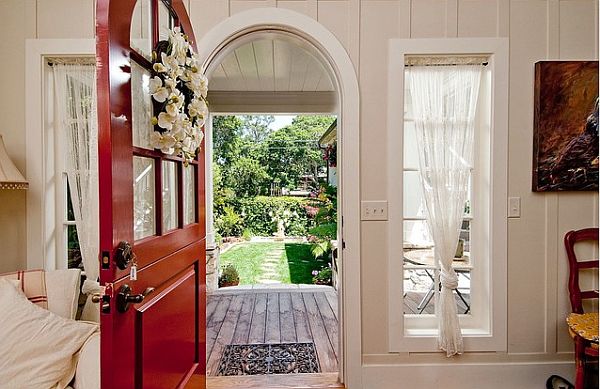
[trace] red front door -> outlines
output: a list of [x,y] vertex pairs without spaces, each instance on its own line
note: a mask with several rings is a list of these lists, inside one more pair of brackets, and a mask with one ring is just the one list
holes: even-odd
[[97,73],[99,140],[100,230],[100,279],[106,290],[101,307],[101,380],[103,389],[161,388],[165,389],[185,386],[192,374],[205,375],[205,224],[204,201],[204,152],[187,167],[180,158],[167,155],[149,146],[148,138],[151,131],[152,106],[147,88],[151,67],[151,51],[171,27],[180,26],[195,48],[194,34],[182,0],[97,0]]

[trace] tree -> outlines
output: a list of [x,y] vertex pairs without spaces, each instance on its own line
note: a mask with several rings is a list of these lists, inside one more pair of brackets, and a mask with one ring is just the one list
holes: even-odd
[[242,123],[241,119],[235,116],[215,116],[213,119],[213,151],[214,161],[223,167],[229,165],[240,156],[243,147],[242,134]]
[[314,187],[318,187],[318,175],[325,170],[326,166],[322,151],[318,146],[318,140],[328,128],[336,117],[330,116],[296,116],[290,125],[275,131],[270,134],[262,144],[260,150],[261,160],[273,182],[278,180],[282,187],[294,188],[300,185],[306,176],[310,176]]
[[244,138],[251,141],[255,143],[259,143],[263,141],[267,138],[271,131],[269,127],[275,120],[274,116],[270,115],[243,115],[237,118],[241,119],[242,124],[241,128],[242,128]]
[[269,185],[269,175],[264,167],[260,163],[258,160],[247,157],[242,157],[235,160],[230,168],[230,173],[227,177],[225,182],[227,187],[233,189],[238,197],[250,197],[262,194],[266,194],[266,189]]

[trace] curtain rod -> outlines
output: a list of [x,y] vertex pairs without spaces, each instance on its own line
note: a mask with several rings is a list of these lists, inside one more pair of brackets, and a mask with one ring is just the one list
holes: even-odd
[[405,56],[405,66],[446,66],[469,65],[481,65],[486,66],[489,62],[489,56],[428,56],[423,55],[419,56]]
[[87,56],[83,57],[51,57],[46,59],[48,66],[52,66],[56,64],[81,65],[95,65],[96,61],[95,57]]

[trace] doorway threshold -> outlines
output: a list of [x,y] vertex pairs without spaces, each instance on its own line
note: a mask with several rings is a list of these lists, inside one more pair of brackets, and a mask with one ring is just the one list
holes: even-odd
[[315,389],[346,388],[343,384],[339,383],[338,373],[310,373],[306,374],[287,374],[279,375],[243,376],[230,376],[206,377],[206,384],[207,389],[255,389],[259,388],[264,389]]

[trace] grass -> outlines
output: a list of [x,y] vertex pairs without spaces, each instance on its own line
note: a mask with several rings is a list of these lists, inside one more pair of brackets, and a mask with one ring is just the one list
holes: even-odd
[[311,253],[311,245],[306,243],[257,242],[238,244],[221,255],[220,260],[220,267],[232,263],[236,268],[240,277],[240,285],[256,284],[264,277],[262,265],[266,257],[276,255],[276,261],[274,268],[275,275],[268,278],[286,284],[312,284],[312,270],[319,270],[328,264],[326,260],[315,260]]

